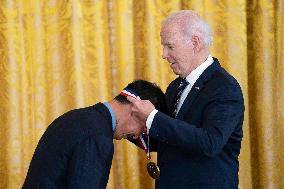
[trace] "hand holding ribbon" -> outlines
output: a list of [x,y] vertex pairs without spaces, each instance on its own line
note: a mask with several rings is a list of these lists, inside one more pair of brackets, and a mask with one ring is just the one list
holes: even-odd
[[[151,112],[156,108],[154,106],[150,101],[146,100],[141,100],[139,96],[136,95],[130,91],[126,89],[125,89],[120,93],[128,98],[126,99],[131,102],[133,106],[132,111],[133,115],[137,117],[140,121],[143,121],[146,125],[146,121]],[[146,134],[143,134],[138,137],[140,144],[145,151],[147,156],[148,161],[149,160],[151,159],[150,150],[149,134],[149,130],[146,126]],[[160,171],[158,166],[153,162],[149,161],[147,164],[147,170],[149,174],[153,179],[157,179],[160,175]]]
[[132,109],[133,114],[141,121],[145,122],[146,124],[146,121],[151,112],[155,109],[154,105],[148,100],[141,100],[139,96],[138,96],[135,98],[131,96],[127,96],[127,100],[131,102],[133,106]]

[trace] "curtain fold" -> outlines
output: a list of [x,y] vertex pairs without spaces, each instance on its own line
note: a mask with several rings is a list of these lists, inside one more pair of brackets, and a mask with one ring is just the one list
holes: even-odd
[[[57,117],[69,110],[87,106],[112,99],[130,82],[136,79],[146,79],[156,83],[165,91],[169,83],[176,77],[172,72],[167,62],[162,59],[162,47],[160,43],[160,23],[170,13],[183,9],[194,9],[207,20],[213,31],[212,53],[231,74],[235,76],[241,85],[245,100],[244,135],[240,158],[239,189],[273,189],[284,188],[284,145],[284,2],[280,0],[240,0],[236,1],[226,0],[122,0],[48,0],[44,1],[2,0],[0,4],[0,143],[0,188],[12,189],[21,187],[27,172],[29,164],[38,141],[48,125]],[[154,189],[154,182],[146,173],[146,154],[127,141],[115,141],[115,153],[107,189],[125,189],[129,188]],[[152,159],[156,159],[155,153]]]

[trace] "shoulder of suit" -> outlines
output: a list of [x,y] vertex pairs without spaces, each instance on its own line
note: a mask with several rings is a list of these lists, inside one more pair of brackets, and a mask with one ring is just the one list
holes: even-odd
[[233,77],[235,76],[233,76],[223,68],[221,66],[220,69],[218,69],[214,72],[213,77],[218,80],[222,81],[223,85],[239,85],[239,84],[236,78]]
[[174,87],[174,86],[178,85],[179,81],[180,83],[180,78],[178,77],[172,81],[171,82],[168,86],[167,91]]

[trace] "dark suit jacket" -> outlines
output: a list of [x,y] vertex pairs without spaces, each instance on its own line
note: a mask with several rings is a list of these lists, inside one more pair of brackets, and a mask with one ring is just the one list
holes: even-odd
[[[236,80],[223,69],[214,57],[214,63],[207,68],[198,79],[187,96],[178,114],[176,120],[159,111],[155,116],[149,133],[151,137],[158,141],[157,151],[158,153],[158,163],[161,173],[160,177],[156,182],[156,189],[233,189],[238,188],[238,171],[239,167],[238,158],[240,152],[242,136],[242,127],[244,112],[244,105],[243,96],[239,85]],[[169,86],[166,92],[170,112],[173,112],[173,103],[176,91],[180,78],[176,78]]]
[[101,103],[99,103],[93,106],[70,111],[56,119],[47,129],[40,140],[33,156],[23,187],[23,189],[81,189],[101,189],[106,188],[110,170],[113,154],[113,133],[112,129],[111,116],[107,108]]

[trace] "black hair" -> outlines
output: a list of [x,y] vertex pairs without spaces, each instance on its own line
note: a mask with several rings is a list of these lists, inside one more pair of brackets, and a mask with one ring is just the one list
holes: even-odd
[[[167,112],[167,108],[166,104],[165,95],[162,91],[159,86],[154,83],[148,82],[150,81],[140,80],[135,80],[135,81],[127,85],[127,89],[132,92],[143,100],[149,100],[155,107],[158,110],[165,113]],[[120,94],[119,93],[114,99],[123,104],[127,104],[130,103],[124,95]]]

